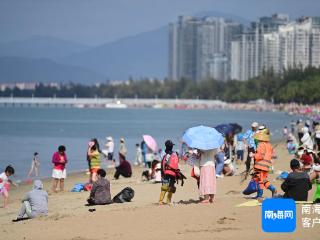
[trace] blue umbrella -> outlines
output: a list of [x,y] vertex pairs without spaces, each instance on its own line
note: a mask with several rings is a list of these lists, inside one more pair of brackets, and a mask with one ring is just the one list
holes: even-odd
[[233,127],[229,124],[219,124],[221,125],[217,125],[215,128],[216,130],[225,136],[233,133]]
[[222,135],[216,129],[204,126],[196,126],[198,127],[193,127],[186,130],[182,138],[182,139],[189,147],[204,150],[209,150],[218,148],[224,143],[224,139]]

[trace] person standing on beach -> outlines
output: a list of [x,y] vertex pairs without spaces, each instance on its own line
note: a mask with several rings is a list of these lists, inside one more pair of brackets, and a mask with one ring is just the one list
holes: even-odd
[[120,138],[120,144],[119,151],[122,155],[126,156],[127,152],[127,149],[125,143],[125,139],[124,138]]
[[114,145],[113,138],[110,136],[106,138],[107,141],[105,145],[106,149],[104,150],[103,151],[104,154],[107,155],[107,159],[108,161],[112,161],[113,163],[115,162],[114,157]]
[[179,159],[178,155],[174,152],[173,151],[173,147],[174,145],[171,140],[167,140],[165,143],[165,154],[162,160],[161,166],[162,178],[162,182],[161,191],[159,199],[159,203],[160,205],[164,204],[163,200],[164,200],[166,193],[167,195],[167,199],[166,203],[169,204],[171,203],[172,197],[176,190],[175,184],[176,180],[176,172],[178,169]]
[[200,180],[199,189],[200,195],[204,197],[204,199],[200,202],[203,203],[212,203],[214,198],[214,196],[216,193],[216,182],[215,161],[215,151],[213,150],[209,150],[205,151],[201,151],[200,154]]
[[90,165],[90,182],[96,182],[98,178],[97,177],[97,172],[101,167],[100,153],[101,153],[100,149],[99,144],[96,138],[94,138],[88,143],[87,158],[89,159]]
[[141,142],[141,147],[142,159],[145,167],[146,165],[147,167],[146,159],[147,149],[148,149],[146,144],[144,140]]
[[139,143],[136,143],[136,151],[135,160],[134,164],[137,166],[143,165],[142,164],[142,153],[141,148]]
[[67,158],[66,151],[66,147],[62,145],[61,144],[58,148],[58,151],[54,153],[52,158],[52,162],[54,166],[53,170],[52,175],[53,180],[52,187],[53,192],[57,192],[57,187],[59,182],[60,187],[60,191],[63,192],[64,190],[64,181],[66,177],[66,165],[68,161]]
[[244,141],[247,145],[247,158],[245,163],[246,165],[246,172],[249,172],[253,155],[254,154],[256,150],[256,145],[253,136],[257,131],[259,125],[257,122],[253,122],[251,125],[251,129],[248,130],[243,136]]
[[39,175],[39,171],[40,163],[39,156],[38,152],[35,152],[32,160],[31,168],[28,174],[28,177],[31,177],[32,173],[35,172],[35,176],[38,177]]

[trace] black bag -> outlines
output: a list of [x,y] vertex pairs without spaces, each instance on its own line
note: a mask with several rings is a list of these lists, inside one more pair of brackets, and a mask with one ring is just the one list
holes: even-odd
[[134,190],[132,188],[128,187],[127,187],[122,190],[113,198],[113,202],[115,203],[119,203],[130,202],[134,196]]

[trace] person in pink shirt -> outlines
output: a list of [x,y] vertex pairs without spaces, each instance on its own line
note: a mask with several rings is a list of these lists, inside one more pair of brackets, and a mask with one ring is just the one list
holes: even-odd
[[54,165],[52,174],[53,182],[52,188],[53,192],[57,192],[57,188],[59,182],[60,184],[60,191],[64,191],[64,180],[66,177],[66,167],[65,167],[68,160],[67,161],[67,156],[65,152],[66,150],[65,146],[62,145],[58,147],[58,151],[53,154],[52,161],[53,165]]

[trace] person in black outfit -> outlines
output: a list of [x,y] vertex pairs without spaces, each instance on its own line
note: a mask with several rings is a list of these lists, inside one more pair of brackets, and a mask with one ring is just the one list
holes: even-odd
[[308,191],[312,189],[312,184],[310,180],[309,175],[305,172],[301,170],[300,163],[297,159],[292,159],[290,163],[290,166],[293,172],[290,173],[287,178],[282,184],[281,187],[284,192],[283,198],[291,198],[295,200],[296,201],[307,201],[308,199]]

